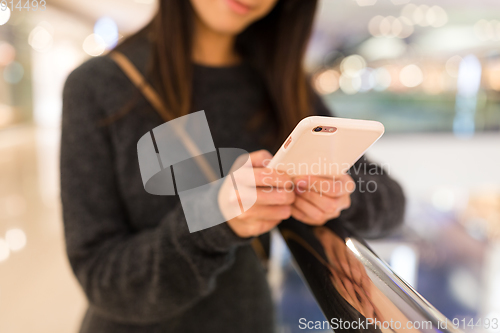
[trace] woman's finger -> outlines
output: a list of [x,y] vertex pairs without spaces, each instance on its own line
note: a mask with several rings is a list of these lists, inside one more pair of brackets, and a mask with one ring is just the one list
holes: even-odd
[[[327,219],[331,219],[336,218],[340,215],[341,211],[346,209],[350,207],[351,201],[349,194],[344,194],[343,196],[335,198],[327,197],[315,192],[310,192],[298,193],[296,190],[296,197],[305,200],[309,203],[317,208],[323,212],[323,218]],[[317,218],[314,216],[310,216],[314,219]],[[303,212],[307,214],[307,210]]]
[[307,224],[314,225],[319,225],[314,220],[309,217],[299,209],[294,206],[292,206],[292,212],[291,216],[297,220]]
[[296,190],[296,195],[307,201],[317,207],[322,211],[328,214],[334,213],[338,210],[339,202],[339,198],[334,198],[327,196],[322,195],[316,192],[300,192]]
[[293,189],[294,185],[292,178],[288,175],[284,173],[274,169],[268,168],[254,168],[255,182],[256,186],[273,187],[282,188]]
[[[295,192],[284,189],[258,187],[256,188],[243,188],[237,192],[242,202],[253,203],[257,205],[290,205],[294,202],[295,198]],[[238,199],[233,196],[231,198],[233,202]]]
[[311,176],[306,176],[298,177],[294,178],[294,183],[297,188],[299,192],[314,192],[319,193],[323,195],[333,197],[337,197],[347,193],[352,193],[355,188],[355,183],[349,175],[345,174],[346,175],[341,175],[334,178],[333,177]]
[[253,167],[257,167],[261,168],[266,166],[272,158],[273,157],[271,153],[269,151],[265,150],[260,150],[250,153],[249,156]]
[[322,225],[326,221],[324,212],[306,200],[300,197],[301,196],[296,196],[293,206],[297,209],[304,213],[308,218],[306,219],[302,219],[301,221],[308,224],[315,225]]
[[278,205],[274,206],[264,205],[254,205],[249,209],[238,216],[238,218],[249,223],[253,223],[257,220],[283,220],[288,219],[291,215],[292,209],[290,205]]

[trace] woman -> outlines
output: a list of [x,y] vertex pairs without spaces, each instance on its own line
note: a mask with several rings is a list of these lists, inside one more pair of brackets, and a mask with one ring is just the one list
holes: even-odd
[[[89,300],[89,306],[80,332],[273,332],[272,302],[264,271],[250,245],[252,238],[266,233],[282,221],[293,218],[307,224],[344,223],[368,235],[376,235],[398,224],[402,220],[404,201],[400,187],[377,167],[365,161],[358,162],[359,174],[352,174],[352,178],[375,181],[377,191],[342,189],[321,195],[305,185],[306,190],[284,191],[278,186],[259,189],[257,203],[246,213],[223,224],[194,233],[189,233],[179,200],[172,196],[152,196],[144,190],[137,161],[136,144],[140,137],[164,121],[131,83],[109,56],[90,59],[68,76],[63,95],[63,128],[61,154],[61,187],[67,251],[71,265]],[[276,185],[291,180],[288,176],[271,173],[263,167],[271,155],[266,149],[273,151],[301,118],[313,114],[328,114],[328,111],[308,86],[302,63],[316,8],[315,0],[161,0],[157,14],[149,25],[116,48],[128,57],[160,94],[169,111],[179,116],[198,110],[205,110],[216,147],[236,147],[250,151],[258,186],[264,174]],[[346,175],[340,180],[346,184],[352,179]]]

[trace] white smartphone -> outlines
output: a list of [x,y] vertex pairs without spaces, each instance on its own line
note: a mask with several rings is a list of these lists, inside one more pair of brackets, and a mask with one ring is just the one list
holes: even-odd
[[334,176],[346,173],[349,169],[365,152],[371,146],[384,134],[384,127],[381,122],[374,121],[338,118],[334,117],[312,116],[301,120],[267,166],[279,170],[293,176],[305,175]]

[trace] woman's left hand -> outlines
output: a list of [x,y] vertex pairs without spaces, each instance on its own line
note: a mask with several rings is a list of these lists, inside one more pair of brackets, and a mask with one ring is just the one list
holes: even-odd
[[312,176],[302,176],[294,178],[296,198],[292,206],[292,216],[296,219],[304,223],[311,225],[324,225],[328,220],[339,217],[341,211],[350,207],[351,203],[350,194],[355,190],[355,183],[348,173],[334,178],[330,177]]

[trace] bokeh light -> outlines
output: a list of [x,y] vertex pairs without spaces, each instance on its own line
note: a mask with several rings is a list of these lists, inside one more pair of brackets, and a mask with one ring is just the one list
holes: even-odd
[[100,36],[96,34],[90,34],[84,41],[84,42],[82,46],[84,51],[88,54],[92,56],[98,56],[102,54],[103,54],[106,49],[106,44],[103,38]]
[[389,17],[384,17],[380,25],[380,32],[382,36],[389,36],[389,37],[393,35],[393,24],[396,19],[392,16],[387,16]]
[[400,78],[400,73],[401,69],[399,65],[394,64],[390,64],[384,66],[391,78],[391,82],[389,88],[388,86],[388,90],[394,92],[398,92],[402,90],[408,88],[402,84]]
[[5,239],[11,251],[15,252],[20,250],[24,248],[26,246],[27,238],[26,240],[26,235],[23,230],[19,229],[15,228],[17,229],[11,229],[7,231],[5,235]]
[[445,10],[441,7],[436,5],[431,7],[427,5],[422,5],[418,6],[414,4],[409,4],[402,8],[401,16],[409,20],[413,24],[425,27],[429,26],[437,28],[446,25],[448,22],[448,15]]
[[7,67],[6,66],[3,73],[3,77],[6,82],[10,84],[15,84],[19,83],[22,79],[24,75],[24,70],[23,66],[19,63],[14,61],[14,62],[10,63]]
[[402,8],[401,12],[401,16],[406,18],[411,22],[413,23],[413,14],[415,10],[417,7],[415,4],[411,3]]
[[417,7],[416,7],[413,12],[412,17],[414,23],[423,27],[428,26],[429,24],[426,18],[427,11],[429,10],[429,6],[425,5],[421,5]]
[[366,62],[364,58],[359,55],[355,54],[347,57],[343,59],[340,65],[340,68],[343,75],[350,77],[357,77],[366,66]]
[[401,71],[399,75],[400,80],[403,85],[410,88],[415,87],[421,84],[423,80],[423,74],[422,70],[418,66],[414,64],[410,64],[410,65],[405,66]]
[[6,24],[9,20],[11,16],[11,11],[9,7],[6,7],[5,11],[4,9],[0,10],[0,26]]
[[339,80],[339,84],[342,91],[346,94],[352,95],[360,91],[362,81],[361,80],[360,76],[351,77],[344,74],[342,74]]
[[330,69],[318,74],[314,82],[316,90],[321,94],[327,94],[335,92],[339,89],[339,79],[340,75],[337,70]]
[[410,20],[405,17],[402,16],[398,18],[399,22],[401,22],[402,28],[400,32],[396,34],[396,37],[402,38],[406,38],[413,34],[414,32],[414,28],[412,23],[411,20]]
[[410,36],[414,31],[413,25],[412,21],[407,18],[403,16],[397,18],[393,16],[389,16],[385,17],[379,15],[374,17],[370,20],[368,25],[368,29],[371,35],[375,37],[389,37],[406,38]]
[[28,42],[31,47],[36,51],[40,52],[44,52],[48,51],[51,47],[53,43],[53,29],[48,23],[44,22],[35,27],[30,33],[28,38]]
[[459,68],[457,84],[457,93],[464,96],[476,96],[480,88],[482,71],[482,67],[481,63],[475,55],[471,54],[464,57],[460,63]]
[[482,19],[475,23],[474,28],[474,32],[478,39],[482,41],[495,41],[500,40],[500,21],[494,20],[489,21]]
[[448,16],[445,10],[441,7],[436,5],[437,6],[432,6],[429,10],[426,15],[426,18],[430,25],[437,28],[446,25],[448,22]]
[[94,28],[94,33],[100,36],[103,40],[106,45],[106,48],[110,49],[114,47],[117,43],[119,38],[119,34],[117,25],[114,20],[108,17],[103,17],[96,21]]
[[377,15],[370,20],[368,25],[368,29],[371,35],[377,37],[381,36],[380,27],[381,23],[384,18],[383,16],[379,15]]
[[398,18],[394,18],[394,19],[391,26],[391,35],[395,36],[399,36],[402,33],[403,29],[403,24]]

